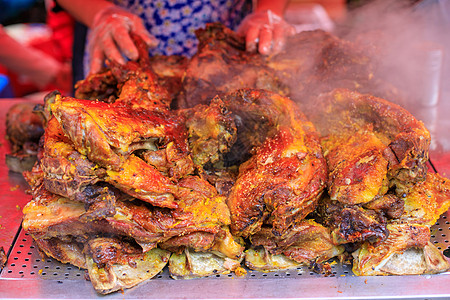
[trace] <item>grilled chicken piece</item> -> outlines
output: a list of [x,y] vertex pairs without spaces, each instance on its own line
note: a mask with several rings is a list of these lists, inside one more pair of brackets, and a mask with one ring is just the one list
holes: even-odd
[[[389,182],[389,187],[395,187],[398,197],[408,192],[411,187],[425,179],[427,169],[425,165],[428,159],[428,150],[430,142],[430,135],[424,124],[416,119],[408,112],[397,105],[380,98],[343,89],[337,89],[330,93],[322,95],[318,100],[316,104],[308,109],[309,117],[316,127],[322,137],[325,156],[330,156],[327,162],[332,172],[334,166],[343,161],[352,161],[354,166],[350,165],[339,174],[334,174],[330,180],[337,179],[329,185],[345,186],[346,191],[354,190],[358,191],[361,187],[360,183],[356,180],[364,167],[370,167],[369,174],[374,175],[367,179],[366,190],[370,192],[363,197],[365,203],[370,201],[369,197],[382,194],[386,189],[383,182],[386,175]],[[363,133],[360,139],[365,139],[366,143],[359,143],[358,139],[345,145],[352,147],[359,147],[362,152],[356,153],[352,150],[339,150],[338,143],[343,132],[348,137],[353,134],[358,136]],[[338,198],[336,194],[331,193],[333,200],[348,202],[347,196],[343,195]],[[364,154],[372,151],[374,156],[366,156],[364,161]],[[385,172],[381,170],[387,161],[387,168]],[[334,152],[343,156],[335,158]]]
[[279,79],[275,76],[274,72],[267,67],[262,56],[256,53],[250,53],[245,50],[245,40],[234,32],[219,23],[207,24],[206,29],[198,29],[196,33],[199,43],[197,52],[188,63],[185,76],[183,80],[183,92],[180,98],[181,103],[181,107],[192,107],[198,104],[206,104],[217,95],[221,96],[231,91],[243,88],[251,88],[264,89],[276,92],[286,96],[288,90],[281,84]]
[[[138,62],[130,61],[123,65],[117,63],[113,61],[108,62],[107,68],[98,74],[91,74],[85,79],[78,82],[75,86],[75,97],[79,99],[99,100],[109,103],[122,102],[134,107],[169,107],[172,99],[167,89],[159,84],[159,79],[152,69],[148,51],[148,47],[144,41],[138,35],[132,34],[131,36],[138,50],[139,58]],[[163,71],[160,65],[159,72]]]
[[198,105],[191,109],[182,110],[180,113],[184,115],[189,137],[188,139],[194,162],[196,165],[204,167],[207,163],[212,164],[224,160],[224,155],[229,152],[236,140],[237,136],[237,131],[235,123],[231,114],[227,107],[219,97],[215,97],[209,105]]
[[96,183],[106,175],[106,171],[87,159],[85,156],[76,151],[71,141],[65,135],[61,127],[56,118],[51,118],[48,123],[44,136],[44,143],[40,165],[44,174],[43,178],[46,189],[53,193],[72,199],[81,194],[84,188],[88,186]]
[[319,264],[331,258],[343,253],[344,249],[333,241],[330,230],[323,226],[312,220],[302,220],[281,236],[275,236],[270,229],[265,228],[251,237],[252,248],[246,251],[245,256],[246,265],[251,269],[262,271],[267,271],[296,268],[300,265],[311,265],[312,263]]
[[118,96],[118,82],[110,69],[104,69],[100,73],[92,74],[88,75],[85,79],[78,81],[75,85],[75,92],[74,96],[78,99],[97,100],[109,103],[114,103]]
[[157,248],[152,249],[143,253],[142,250],[131,243],[115,238],[107,238],[102,237],[89,240],[85,248],[87,267],[89,273],[89,277],[96,291],[101,294],[106,294],[126,288],[130,288],[160,273],[169,260],[170,252]]
[[[134,155],[129,156],[122,166],[122,171],[107,170],[100,167],[75,150],[72,143],[64,134],[60,125],[54,117],[49,122],[44,138],[44,149],[41,163],[44,174],[44,184],[47,190],[70,199],[92,204],[97,196],[100,199],[110,199],[103,191],[104,185],[97,186],[97,182],[108,182],[133,196],[156,205],[173,208],[177,206],[173,196],[176,187],[164,176],[153,167]],[[185,167],[183,171],[191,172],[192,168]],[[165,166],[171,166],[166,161]],[[97,193],[96,197],[92,196]]]
[[377,196],[387,193],[389,183],[387,179],[388,161],[383,157],[383,152],[386,147],[370,130],[362,130],[356,132],[350,131],[328,135],[322,139],[322,145],[329,170],[328,187],[328,192],[332,200],[336,200],[342,203],[351,205],[369,202]]
[[34,240],[37,245],[39,250],[46,254],[48,256],[54,258],[63,263],[69,263],[79,268],[85,269],[87,268],[85,256],[83,252],[83,244],[72,239],[67,240],[63,240],[58,238],[52,238],[48,239],[36,239]]
[[442,254],[430,241],[430,230],[428,226],[417,224],[397,224],[393,223],[388,225],[388,229],[390,233],[388,238],[378,246],[374,247],[368,243],[364,243],[361,248],[353,253],[353,272],[357,275],[363,276],[378,275],[407,275],[430,274],[443,272],[449,269],[449,264],[446,258]]
[[[233,259],[239,259],[244,249],[232,239],[227,226],[230,224],[230,218],[229,211],[223,196],[219,196],[214,188],[205,181],[197,177],[192,176],[183,179],[178,183],[176,195],[178,205],[176,209],[152,207],[138,200],[130,201],[124,201],[117,195],[115,199],[112,214],[98,214],[102,211],[98,208],[92,212],[82,202],[78,202],[50,193],[41,185],[34,188],[33,193],[33,199],[24,208],[23,229],[39,239],[61,238],[67,236],[74,236],[86,239],[90,236],[106,233],[113,234],[117,236],[126,236],[135,240],[144,250],[148,250],[160,243],[169,248],[174,246],[181,247],[189,247],[199,250],[215,250]],[[189,235],[195,236],[201,239],[205,239],[210,243],[198,243],[197,239],[181,238]],[[97,211],[97,215],[92,214]]]
[[415,185],[410,192],[404,199],[405,205],[405,211],[400,218],[402,221],[428,225],[430,226],[434,225],[441,215],[447,211],[450,207],[450,180],[441,176],[441,175],[434,173],[427,173],[426,180]]
[[388,237],[389,233],[387,229],[387,219],[381,211],[366,209],[357,205],[346,205],[326,197],[320,201],[315,212],[319,222],[332,230],[332,235],[334,243],[338,244],[359,243],[367,241],[375,244],[383,241]]
[[168,177],[163,176],[157,169],[143,161],[143,160],[133,155],[130,155],[119,171],[108,170],[106,181],[128,194],[132,196],[150,203],[157,206],[163,207],[174,208],[178,207],[177,201],[174,199],[174,195],[177,191],[176,185],[171,182]]
[[[318,200],[324,189],[327,175],[325,163],[313,124],[308,122],[292,101],[279,95],[264,90],[240,90],[224,97],[224,102],[234,115],[235,121],[242,123],[237,127],[239,140],[240,130],[244,127],[249,130],[243,132],[244,135],[251,132],[261,134],[252,139],[246,139],[253,154],[251,158],[240,166],[238,178],[230,193],[227,202],[231,212],[231,227],[233,234],[246,237],[257,233],[264,223],[271,227],[275,235],[281,235],[291,226],[302,219],[309,213],[315,209]],[[234,150],[242,153],[241,149]]]
[[118,101],[114,104],[85,100],[81,100],[68,98],[58,98],[52,106],[52,112],[60,124],[64,132],[72,142],[76,150],[93,162],[112,170],[118,170],[132,152],[142,149],[156,150],[165,146],[172,142],[182,154],[188,155],[185,132],[182,120],[170,111],[162,108],[158,111],[138,108],[134,109],[125,105],[121,105]]
[[166,89],[172,102],[172,106],[178,109],[176,100],[178,97],[182,89],[182,82],[189,60],[187,57],[174,55],[170,56],[157,55],[150,57],[150,64],[152,69],[157,76],[159,85]]

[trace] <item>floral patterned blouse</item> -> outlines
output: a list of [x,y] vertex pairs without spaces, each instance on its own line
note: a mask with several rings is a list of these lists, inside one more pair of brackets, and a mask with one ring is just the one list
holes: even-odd
[[242,20],[251,10],[251,1],[245,0],[114,0],[115,4],[126,9],[142,18],[148,31],[160,41],[156,48],[150,50],[151,54],[176,55],[184,55],[189,57],[196,53],[197,41],[195,34],[195,30],[204,26],[209,22],[220,22],[235,31]]

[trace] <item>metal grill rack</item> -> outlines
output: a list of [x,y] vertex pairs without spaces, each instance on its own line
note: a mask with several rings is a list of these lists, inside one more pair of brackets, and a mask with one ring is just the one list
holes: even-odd
[[[106,296],[99,296],[87,280],[86,271],[68,264],[63,264],[53,259],[41,256],[31,237],[21,229],[9,254],[8,262],[0,275],[0,285],[5,282],[19,287],[30,284],[35,289],[25,294],[9,291],[4,298],[87,298],[103,297],[120,298],[183,299],[221,299],[254,298],[260,299],[275,298],[319,299],[450,299],[450,272],[434,275],[412,276],[383,276],[361,277],[354,275],[349,265],[331,261],[331,275],[326,276],[312,272],[309,268],[305,267],[283,271],[265,273],[249,270],[245,276],[238,277],[234,274],[217,275],[191,280],[172,280],[166,268],[154,278],[121,293],[117,292]],[[431,241],[450,258],[450,213],[446,212],[432,228]],[[4,291],[0,290],[0,298]]]
[[[37,248],[34,244],[31,236],[21,230],[14,246],[9,256],[8,263],[2,272],[0,278],[16,279],[25,278],[39,280],[85,280],[85,271],[69,264],[64,264],[54,259],[40,254]],[[323,275],[315,273],[305,266],[290,270],[273,272],[262,272],[247,270],[247,274],[241,278],[254,279],[269,279],[292,278],[322,277]],[[349,264],[340,264],[334,260],[330,262],[331,270],[331,274],[326,276],[341,276],[354,275]],[[218,274],[202,278],[202,280],[221,279],[235,279],[238,277],[233,274],[226,274],[224,275]],[[151,280],[167,280],[171,279],[168,271],[166,269],[158,275]]]

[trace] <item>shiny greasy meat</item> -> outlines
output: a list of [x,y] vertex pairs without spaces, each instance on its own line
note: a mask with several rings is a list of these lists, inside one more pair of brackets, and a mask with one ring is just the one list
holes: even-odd
[[[362,160],[355,160],[355,154],[346,150],[341,150],[335,146],[334,140],[339,141],[340,134],[362,134],[362,138],[366,139],[370,138],[370,142],[357,147],[367,147],[359,153],[376,150],[371,165],[378,179],[374,178],[380,187],[381,177],[386,176],[390,187],[395,187],[398,196],[407,191],[416,183],[424,180],[426,175],[426,162],[428,158],[428,149],[430,142],[430,135],[423,123],[415,118],[407,111],[399,106],[380,98],[343,89],[339,89],[330,93],[322,95],[314,106],[310,106],[309,116],[322,137],[325,154],[326,158],[331,153],[329,166],[332,167],[338,164],[334,160],[338,159],[342,161],[350,159],[356,164]],[[387,163],[386,173],[374,170],[382,167],[373,162],[380,162],[384,159]],[[341,157],[333,155],[333,151],[345,151]],[[341,181],[345,184],[345,179],[337,178]],[[352,178],[348,178],[351,182],[352,184]]]
[[248,125],[252,129],[258,130],[259,123],[254,120],[266,120],[266,139],[253,146],[251,158],[239,166],[239,174],[228,198],[232,222],[231,229],[234,234],[248,236],[258,232],[263,224],[271,226],[275,234],[280,235],[296,222],[302,219],[315,208],[317,202],[325,187],[326,177],[326,166],[321,152],[316,133],[312,124],[308,122],[292,101],[279,95],[264,90],[240,90],[224,97],[224,102],[235,115],[249,122],[242,124],[243,128]]

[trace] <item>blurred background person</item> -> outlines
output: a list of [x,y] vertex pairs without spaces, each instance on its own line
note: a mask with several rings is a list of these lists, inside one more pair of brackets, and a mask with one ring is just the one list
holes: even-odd
[[69,94],[72,89],[72,73],[71,69],[73,34],[73,20],[67,12],[53,12],[53,2],[22,0],[16,1],[0,0],[2,9],[0,16],[2,23],[0,30],[0,71],[9,81],[13,91],[12,96],[19,97],[29,96],[41,92],[45,93],[50,90],[57,89],[64,94]]

